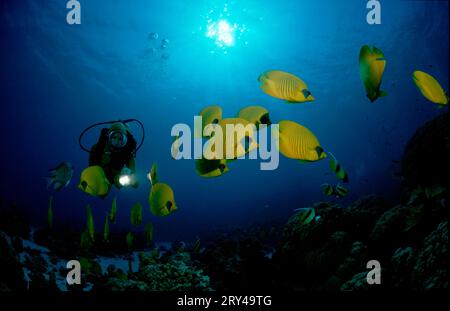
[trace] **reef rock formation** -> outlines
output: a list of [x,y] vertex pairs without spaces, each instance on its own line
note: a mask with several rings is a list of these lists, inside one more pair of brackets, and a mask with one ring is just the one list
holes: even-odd
[[447,173],[450,169],[450,164],[449,160],[450,156],[449,122],[450,120],[448,110],[447,112],[430,121],[417,130],[406,146],[401,164],[401,170],[403,178],[402,187],[405,192],[409,192],[418,186],[428,187],[437,184],[443,185],[448,189],[450,186],[450,180]]
[[14,248],[10,237],[5,234],[6,233],[0,231],[0,291],[24,290],[26,287],[23,277],[22,265],[20,263],[18,255]]

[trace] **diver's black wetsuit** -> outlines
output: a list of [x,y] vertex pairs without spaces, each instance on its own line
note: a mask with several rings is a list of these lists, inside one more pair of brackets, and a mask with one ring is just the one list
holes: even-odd
[[89,166],[97,165],[102,167],[107,177],[111,184],[115,184],[115,178],[121,171],[124,166],[125,166],[134,171],[135,169],[134,164],[134,160],[136,152],[136,141],[131,133],[127,132],[127,143],[123,148],[115,149],[108,144],[108,134],[109,130],[107,128],[103,128],[100,135],[98,142],[92,146],[89,155]]

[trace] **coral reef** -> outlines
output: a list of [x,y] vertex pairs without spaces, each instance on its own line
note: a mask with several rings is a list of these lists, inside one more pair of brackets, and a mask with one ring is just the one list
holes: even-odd
[[409,141],[405,149],[401,164],[401,170],[403,178],[402,185],[404,192],[410,192],[419,185],[427,187],[437,184],[443,185],[448,189],[450,186],[450,181],[447,173],[450,169],[448,160],[450,157],[450,143],[448,135],[449,131],[449,111],[430,121],[416,131],[414,135]]
[[4,233],[0,231],[0,277],[1,275],[0,284],[0,290],[3,291],[18,290],[22,290],[26,288],[26,286],[22,269],[22,265],[20,263],[18,255],[12,244],[11,238]]
[[149,253],[139,252],[139,269],[135,272],[129,271],[127,275],[122,271],[111,266],[108,267],[108,272],[104,276],[106,283],[98,285],[101,290],[119,290],[142,291],[199,291],[212,290],[209,286],[210,282],[208,276],[203,274],[202,269],[198,268],[188,252],[181,250],[176,251],[174,246],[172,250],[161,255],[158,248]]
[[[203,242],[197,241],[189,248],[182,242],[175,242],[167,249],[146,247],[145,237],[137,236],[134,251],[127,250],[123,233],[110,237],[111,243],[98,242],[90,249],[81,249],[79,245],[79,233],[67,232],[59,234],[41,229],[28,237],[29,229],[18,215],[17,207],[0,211],[5,219],[17,220],[17,226],[5,221],[0,222],[0,250],[0,291],[28,289],[102,291],[184,291],[257,289],[266,290],[366,290],[405,289],[424,290],[448,288],[448,178],[443,168],[447,165],[448,141],[442,135],[449,117],[447,112],[418,130],[407,146],[402,164],[404,175],[401,202],[389,202],[376,195],[365,196],[346,206],[321,201],[312,205],[317,217],[306,224],[299,211],[284,223],[251,227],[245,230],[234,230]],[[78,258],[83,272],[81,285],[67,285],[65,278],[67,273],[66,264],[69,258]],[[377,260],[381,267],[381,285],[369,285],[367,281],[367,262]],[[37,244],[33,241],[35,235]]]

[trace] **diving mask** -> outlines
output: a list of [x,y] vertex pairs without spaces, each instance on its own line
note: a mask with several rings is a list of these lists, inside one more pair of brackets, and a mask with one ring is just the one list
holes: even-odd
[[121,132],[119,131],[111,131],[108,136],[109,141],[110,145],[114,147],[115,148],[123,148],[127,143],[127,136]]

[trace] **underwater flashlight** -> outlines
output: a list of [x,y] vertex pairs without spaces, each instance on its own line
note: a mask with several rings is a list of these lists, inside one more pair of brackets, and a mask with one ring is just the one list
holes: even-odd
[[125,186],[126,186],[130,185],[131,181],[131,179],[129,175],[123,175],[119,177],[119,181],[120,185]]
[[131,184],[132,178],[131,176],[132,172],[130,169],[125,166],[124,166],[120,173],[119,178],[118,180],[121,186],[128,186]]

